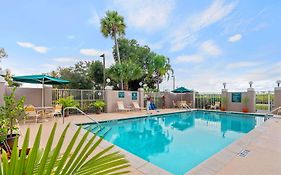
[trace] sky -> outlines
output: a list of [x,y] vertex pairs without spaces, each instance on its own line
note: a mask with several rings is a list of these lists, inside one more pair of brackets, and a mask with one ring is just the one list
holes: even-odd
[[[100,20],[107,10],[115,10],[125,18],[126,27],[126,38],[138,40],[140,44],[147,45],[155,52],[169,57],[176,76],[176,87],[183,86],[202,92],[221,92],[223,82],[227,82],[227,88],[231,91],[245,91],[249,86],[248,81],[254,81],[253,87],[259,90],[272,90],[276,85],[276,80],[281,79],[281,22],[281,0],[199,0],[106,0],[102,1],[98,0],[22,0],[12,1],[0,0],[1,5],[0,16],[1,25],[0,30],[0,48],[5,48],[9,58],[2,59],[0,65],[1,69],[9,69],[14,75],[40,74],[54,70],[59,66],[70,66],[81,60],[100,60],[99,55],[104,52],[106,56],[107,67],[114,63],[111,52],[112,52],[113,41],[109,38],[104,38],[100,31]],[[173,88],[172,78],[161,83],[161,90]]]

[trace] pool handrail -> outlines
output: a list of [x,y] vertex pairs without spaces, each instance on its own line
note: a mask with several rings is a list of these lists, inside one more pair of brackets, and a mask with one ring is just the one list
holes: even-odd
[[88,118],[93,121],[101,128],[102,128],[101,124],[97,121],[91,117],[87,114],[77,107],[73,106],[75,107],[65,107],[63,110],[62,116],[63,118],[63,125],[64,123],[65,110],[68,109],[75,109],[80,112],[80,113],[84,115]]

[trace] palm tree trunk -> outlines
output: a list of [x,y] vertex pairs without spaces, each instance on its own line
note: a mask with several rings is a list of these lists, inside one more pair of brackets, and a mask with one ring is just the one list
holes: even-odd
[[157,90],[159,93],[159,75],[157,78]]
[[[119,65],[121,62],[119,50],[119,45],[117,39],[116,32],[114,32],[114,38],[117,55]],[[122,91],[123,89],[123,80],[121,76],[120,83],[120,87]]]

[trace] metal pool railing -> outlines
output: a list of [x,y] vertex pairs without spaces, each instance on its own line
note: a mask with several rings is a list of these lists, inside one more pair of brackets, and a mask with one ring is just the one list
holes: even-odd
[[78,111],[79,112],[84,115],[92,121],[96,123],[101,129],[102,127],[99,122],[91,117],[87,114],[77,107],[65,107],[63,110],[62,116],[63,118],[63,123],[64,125],[64,121],[65,111],[70,109],[74,109]]

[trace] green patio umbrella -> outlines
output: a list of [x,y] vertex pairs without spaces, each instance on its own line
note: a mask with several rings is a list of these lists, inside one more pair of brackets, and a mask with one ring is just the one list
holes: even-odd
[[16,76],[12,77],[13,79],[13,81],[27,83],[38,84],[42,84],[42,104],[43,108],[45,106],[44,101],[44,86],[45,84],[50,85],[57,85],[68,84],[69,82],[68,80],[64,80],[59,78],[52,77],[47,75],[27,75],[25,76]]
[[181,95],[181,102],[182,100],[182,94],[185,93],[189,92],[193,92],[193,90],[188,89],[184,87],[181,87],[177,88],[171,91],[171,92],[176,93],[180,93]]

